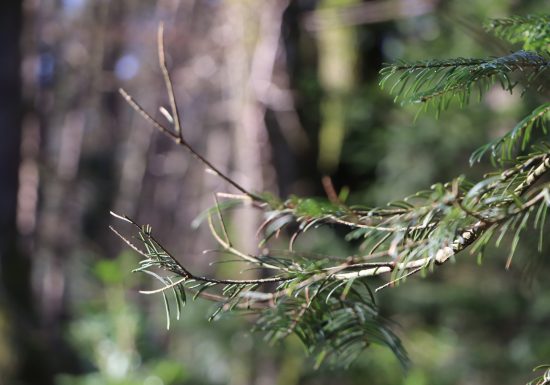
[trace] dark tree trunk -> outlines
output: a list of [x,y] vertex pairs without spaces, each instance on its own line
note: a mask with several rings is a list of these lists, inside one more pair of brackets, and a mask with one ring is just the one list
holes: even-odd
[[21,118],[22,112],[20,66],[21,59],[20,46],[22,7],[22,1],[12,0],[2,0],[0,4],[0,255],[1,283],[2,289],[8,298],[17,298],[23,301],[20,305],[27,306],[29,298],[29,290],[27,277],[28,265],[16,251],[16,216],[21,133]]
[[53,376],[48,368],[43,349],[40,345],[36,332],[30,281],[31,269],[30,258],[18,248],[18,235],[16,223],[17,208],[18,178],[20,159],[23,105],[22,100],[21,60],[22,12],[22,0],[1,0],[0,5],[0,311],[5,312],[11,324],[9,328],[10,351],[15,358],[16,367],[10,369],[10,374],[0,374],[0,383],[9,383],[32,384],[39,383],[47,385],[53,383]]

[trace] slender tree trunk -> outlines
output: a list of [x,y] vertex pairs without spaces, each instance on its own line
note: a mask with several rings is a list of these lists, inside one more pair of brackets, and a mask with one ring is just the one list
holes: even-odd
[[39,383],[45,385],[53,384],[53,372],[49,364],[49,356],[38,331],[31,288],[31,259],[18,245],[17,215],[22,124],[23,111],[21,69],[21,44],[23,17],[22,0],[1,0],[0,5],[0,189],[0,311],[8,321],[8,336],[4,335],[0,343],[9,345],[10,357],[9,367],[5,368],[0,367],[0,385],[19,384],[32,384]]
[[8,320],[8,336],[3,336],[1,343],[10,345],[10,364],[17,363],[17,365],[4,368],[0,367],[0,385],[14,383],[14,377],[27,384],[37,380],[44,384],[51,383],[40,368],[40,362],[35,361],[30,334],[32,328],[30,322],[33,318],[30,282],[30,259],[18,249],[16,220],[17,210],[18,178],[20,162],[20,154],[22,117],[21,64],[22,0],[1,0],[0,5],[0,174],[0,299],[1,311]]
[[20,48],[22,2],[18,0],[3,0],[0,4],[0,156],[0,251],[1,287],[6,297],[17,298],[18,305],[25,306],[29,304],[28,262],[18,254],[16,248],[16,216],[21,133],[21,114],[22,110],[20,68],[21,57]]

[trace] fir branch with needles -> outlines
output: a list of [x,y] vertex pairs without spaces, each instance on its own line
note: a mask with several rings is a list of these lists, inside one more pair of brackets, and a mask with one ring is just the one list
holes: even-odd
[[525,385],[549,385],[550,383],[550,365],[546,364],[544,365],[540,365],[534,368],[533,372],[544,370],[544,372],[540,375]]
[[482,146],[477,150],[473,152],[470,158],[470,165],[480,161],[485,154],[490,153],[492,162],[502,163],[512,159],[516,150],[525,151],[531,142],[531,136],[534,130],[540,130],[544,136],[548,134],[548,121],[550,117],[550,103],[548,102],[536,108],[510,131],[501,137]]
[[512,92],[519,82],[513,76],[519,74],[527,87],[536,86],[538,92],[542,91],[545,86],[544,82],[539,82],[540,77],[547,76],[550,65],[550,59],[545,55],[537,52],[520,50],[505,56],[493,58],[479,59],[470,59],[460,58],[444,60],[433,60],[410,64],[402,62],[386,66],[381,72],[380,86],[383,88],[391,84],[390,92],[396,95],[395,100],[400,101],[404,104],[413,103],[423,104],[423,108],[434,107],[437,114],[448,108],[452,102],[457,101],[461,107],[467,105],[476,92],[480,98],[493,84],[498,83],[504,90]]
[[524,50],[532,50],[545,52],[549,52],[550,48],[550,15],[542,15],[516,16],[505,18],[492,20],[485,25],[485,29],[499,37],[512,43],[521,43]]
[[[130,236],[112,227],[113,232],[142,258],[136,271],[150,275],[160,283],[160,288],[142,292],[146,294],[161,294],[164,299],[168,328],[175,301],[177,319],[188,298],[201,298],[217,304],[209,320],[217,319],[221,313],[254,313],[257,330],[264,332],[268,341],[277,341],[293,333],[301,340],[309,353],[315,355],[317,367],[326,361],[345,366],[372,343],[389,347],[406,368],[408,357],[389,321],[380,316],[375,297],[375,292],[396,285],[421,272],[433,271],[467,251],[482,258],[489,243],[499,246],[508,234],[512,238],[505,265],[508,269],[523,235],[531,225],[539,235],[538,248],[542,249],[547,215],[550,205],[550,147],[547,143],[549,103],[542,103],[505,135],[474,152],[470,162],[479,162],[486,153],[491,153],[495,170],[475,183],[461,176],[382,207],[347,205],[336,192],[329,179],[323,181],[328,199],[293,196],[283,199],[264,193],[253,192],[233,180],[196,151],[184,138],[172,82],[166,65],[162,24],[158,34],[159,60],[171,110],[161,109],[172,126],[162,124],[143,108],[128,92],[121,90],[121,94],[131,107],[154,127],[184,149],[239,193],[214,193],[213,207],[201,214],[193,225],[206,221],[219,250],[254,268],[263,269],[266,277],[254,279],[220,279],[194,274],[162,245],[149,226],[141,226],[123,214],[112,214],[130,226]],[[382,87],[393,81],[392,91],[399,100],[435,105],[438,114],[457,98],[463,106],[469,101],[474,86],[482,87],[480,93],[496,81],[512,93],[515,89],[514,72],[525,75],[530,92],[539,92],[547,86],[548,54],[530,39],[529,47],[535,51],[518,51],[500,58],[435,60],[412,64],[398,63],[381,70]],[[262,212],[265,219],[258,229],[262,245],[268,252],[257,255],[246,253],[234,246],[226,228],[224,214],[238,205],[249,205]],[[293,245],[299,237],[313,228],[324,225],[339,226],[347,231],[346,240],[359,243],[357,252],[344,258],[296,251]],[[504,36],[513,28],[525,28],[525,36],[537,35],[536,41],[547,39],[548,33],[539,36],[541,18],[518,18],[493,23],[497,35]],[[284,232],[292,233],[287,250],[270,250],[270,239]],[[382,277],[386,281],[372,291],[373,277]],[[540,135],[532,135],[536,129]]]

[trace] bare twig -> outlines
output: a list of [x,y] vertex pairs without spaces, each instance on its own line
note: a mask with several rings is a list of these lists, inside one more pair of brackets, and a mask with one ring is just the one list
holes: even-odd
[[322,177],[322,184],[326,194],[330,202],[336,205],[341,205],[342,203],[339,198],[334,187],[332,180],[329,176],[326,176]]
[[179,135],[170,130],[160,123],[149,114],[132,96],[127,93],[124,89],[120,88],[119,92],[128,104],[146,120],[161,132],[168,136],[177,144],[185,148],[197,159],[202,163],[216,175],[250,198],[255,201],[264,202],[264,199],[258,195],[250,192],[218,169],[214,165],[201,155],[187,142]]
[[158,29],[157,39],[158,47],[158,53],[159,63],[164,80],[169,100],[171,111],[171,115],[176,133],[180,138],[183,141],[183,136],[182,129],[180,121],[180,115],[178,109],[172,81],[169,72],[167,68],[165,51],[164,44],[164,23],[160,22]]

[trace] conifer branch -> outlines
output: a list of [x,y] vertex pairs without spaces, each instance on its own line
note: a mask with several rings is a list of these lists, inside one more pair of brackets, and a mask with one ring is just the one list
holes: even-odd
[[[132,225],[137,243],[111,227],[113,232],[142,257],[136,272],[146,273],[161,282],[161,288],[141,291],[145,294],[163,294],[168,326],[170,321],[170,304],[165,293],[173,291],[178,312],[189,294],[215,302],[217,306],[210,319],[223,312],[249,310],[258,315],[256,328],[265,332],[267,340],[276,341],[292,333],[300,338],[311,354],[316,354],[318,366],[326,359],[346,365],[372,342],[388,346],[406,367],[408,358],[399,340],[379,313],[373,292],[368,285],[372,277],[385,276],[387,281],[376,290],[396,285],[411,276],[444,264],[466,249],[481,253],[494,237],[497,247],[507,234],[513,235],[506,265],[508,269],[522,233],[531,219],[539,234],[539,251],[542,244],[545,222],[550,205],[550,183],[540,181],[550,172],[550,147],[542,141],[533,147],[532,133],[537,128],[546,136],[550,106],[546,102],[535,109],[506,135],[482,147],[472,155],[471,162],[479,161],[488,151],[499,166],[510,165],[508,169],[498,169],[475,184],[460,176],[448,183],[436,183],[429,189],[383,207],[348,206],[336,193],[329,178],[322,179],[328,199],[292,196],[283,200],[265,193],[260,195],[252,193],[218,170],[185,141],[172,82],[167,68],[162,23],[158,32],[158,53],[171,111],[161,110],[173,126],[169,128],[156,120],[124,90],[119,90],[129,105],[149,123],[188,151],[203,164],[239,191],[240,195],[219,193],[214,198],[215,205],[200,216],[207,224],[221,252],[230,254],[255,268],[268,269],[274,276],[255,279],[217,279],[193,274],[185,267],[154,238],[150,226],[141,226],[124,215],[112,214],[117,218]],[[511,91],[517,86],[516,75],[524,75],[527,85],[536,85],[536,91],[547,86],[542,76],[550,65],[548,54],[539,45],[541,27],[546,37],[550,33],[542,23],[543,17],[496,21],[492,27],[498,35],[504,36],[525,29],[521,37],[525,49],[499,58],[436,60],[410,64],[399,63],[383,68],[381,86],[393,83],[391,90],[399,100],[436,106],[438,113],[456,99],[463,105],[469,102],[474,87],[478,85],[480,95],[497,80],[505,90]],[[229,237],[223,214],[238,204],[250,204],[264,213],[265,220],[259,227],[260,245],[268,251],[260,256],[245,253],[234,246]],[[360,242],[359,253],[344,258],[295,252],[294,247],[300,235],[322,225],[341,226],[349,230],[345,240]],[[290,226],[293,230],[287,251],[269,250],[270,240],[283,234]],[[513,153],[529,149],[531,153],[521,156]]]
[[482,146],[471,155],[470,160],[471,165],[480,161],[487,152],[490,152],[491,158],[494,162],[502,163],[513,158],[514,150],[518,149],[524,152],[531,140],[531,136],[534,129],[539,129],[544,135],[548,134],[548,123],[550,116],[550,103],[545,103],[536,108],[510,131],[501,137],[493,141]]
[[421,103],[435,107],[437,113],[448,108],[452,101],[457,100],[461,106],[468,104],[475,91],[474,87],[476,85],[480,98],[493,83],[498,82],[503,89],[512,92],[518,83],[511,78],[511,74],[518,73],[523,75],[528,86],[533,83],[539,76],[547,71],[550,65],[549,58],[533,51],[527,51],[521,50],[501,57],[482,59],[469,59],[461,58],[446,60],[432,60],[425,62],[407,64],[403,62],[386,66],[380,72],[382,79],[379,84],[383,89],[388,82],[393,82],[389,92],[396,95],[395,100],[400,100],[403,104],[414,103]]
[[493,32],[496,36],[513,43],[522,43],[523,49],[549,53],[550,47],[550,15],[544,15],[515,16],[501,19],[495,19],[486,24],[486,30]]

